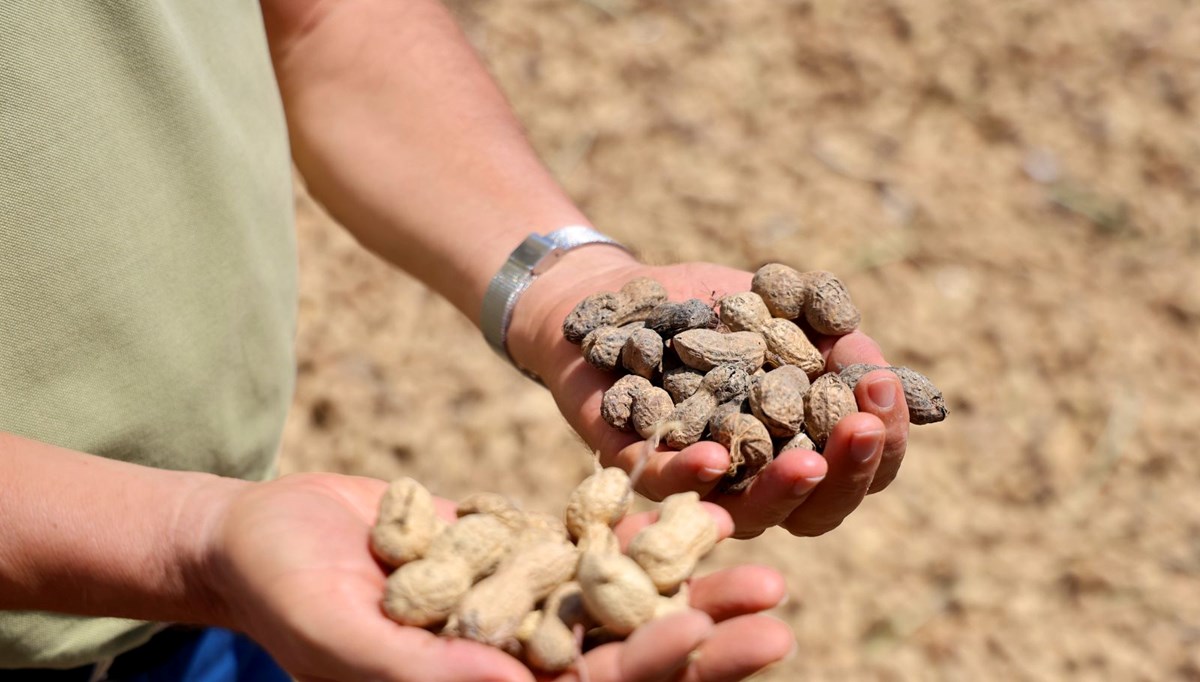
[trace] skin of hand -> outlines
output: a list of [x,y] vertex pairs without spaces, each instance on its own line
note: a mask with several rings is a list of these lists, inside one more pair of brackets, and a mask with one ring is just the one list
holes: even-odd
[[[327,680],[380,680],[404,682],[575,680],[576,673],[537,678],[521,663],[501,651],[466,640],[441,638],[423,629],[401,626],[386,618],[379,605],[388,572],[369,553],[368,534],[387,483],[378,480],[327,474],[302,474],[264,483],[226,486],[227,502],[205,531],[210,577],[227,622],[260,642],[284,668],[303,682]],[[792,634],[781,621],[759,613],[778,604],[784,596],[784,583],[779,573],[765,567],[743,566],[692,580],[691,610],[648,625],[625,641],[602,645],[586,654],[587,675],[592,682],[627,682],[661,680],[739,680],[784,657],[796,646]],[[653,513],[630,516],[616,527],[623,544],[655,518]],[[725,538],[733,531],[729,515],[717,506],[707,505]],[[439,513],[453,521],[453,504],[439,499]]]
[[[676,452],[662,447],[652,458],[639,481],[639,492],[656,500],[678,491],[694,490],[728,510],[736,524],[735,538],[753,537],[778,524],[797,536],[816,536],[836,528],[869,494],[884,489],[896,476],[907,446],[908,414],[900,381],[890,372],[880,369],[863,377],[855,391],[860,412],[842,419],[831,436],[823,455],[807,450],[790,450],[774,460],[742,495],[719,495],[713,490],[730,463],[728,452],[717,443],[703,441]],[[530,286],[514,311],[508,346],[515,362],[539,375],[553,394],[562,413],[587,443],[600,452],[602,463],[631,470],[644,449],[638,436],[610,428],[598,414],[603,392],[615,378],[586,364],[578,347],[562,338],[561,323],[572,308],[588,294],[615,290],[634,277],[649,276],[665,285],[672,301],[696,298],[712,303],[726,294],[750,290],[751,273],[705,262],[651,267],[610,246],[584,247],[571,252]],[[876,342],[858,330],[842,337],[821,337],[816,341],[830,372],[855,363],[887,364]]]

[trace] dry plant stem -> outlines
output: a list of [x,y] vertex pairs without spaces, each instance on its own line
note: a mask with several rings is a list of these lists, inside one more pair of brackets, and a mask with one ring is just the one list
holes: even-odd
[[716,523],[702,507],[698,493],[689,491],[669,496],[662,502],[659,520],[641,530],[629,544],[628,554],[648,575],[660,593],[667,594],[679,587],[693,572],[697,562],[715,546],[718,538]]
[[426,489],[412,478],[401,478],[391,483],[381,499],[379,514],[370,534],[371,547],[382,561],[393,568],[420,558],[428,548],[434,537],[441,528],[435,510],[432,497]]

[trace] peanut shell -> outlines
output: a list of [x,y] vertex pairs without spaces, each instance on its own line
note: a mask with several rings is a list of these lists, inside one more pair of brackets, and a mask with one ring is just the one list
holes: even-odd
[[646,327],[656,332],[664,339],[669,339],[684,331],[696,329],[715,329],[719,322],[717,314],[705,303],[696,298],[681,302],[666,302],[657,306],[645,321]]
[[804,397],[809,388],[810,384],[807,374],[801,368],[791,365],[784,365],[767,373],[751,382],[749,394],[749,403],[752,414],[764,424],[772,436],[781,437],[790,437],[800,432],[804,425],[805,413]]
[[601,326],[592,331],[583,339],[581,347],[584,359],[590,365],[604,371],[614,372],[621,366],[622,352],[626,342],[638,328],[639,323],[633,324],[619,327],[610,325]]
[[706,329],[696,329],[678,333],[672,340],[672,347],[686,366],[704,371],[708,371],[719,365],[736,364],[748,372],[753,372],[763,365],[766,348],[766,343],[761,335],[754,332],[734,332],[726,334]]
[[879,369],[887,369],[897,375],[901,380],[909,413],[909,423],[920,425],[939,422],[945,419],[948,412],[942,393],[927,377],[907,367],[884,366],[865,364],[856,364],[845,367],[840,374],[841,379],[853,389],[864,374]]
[[667,370],[663,374],[662,380],[663,388],[668,391],[675,403],[681,402],[692,395],[700,387],[705,373],[701,371],[685,366],[682,366]]
[[858,411],[855,397],[853,392],[834,372],[820,376],[811,386],[805,397],[805,430],[814,443],[823,448],[838,421],[847,415]]
[[711,425],[713,439],[728,449],[730,453],[730,469],[718,488],[725,493],[736,494],[744,491],[764,467],[772,461],[774,454],[773,444],[765,426],[752,415],[739,412],[731,412],[724,413],[723,418]]
[[650,329],[642,327],[633,330],[624,343],[620,355],[621,364],[632,373],[650,379],[661,370],[664,351],[664,344],[662,339],[657,333]]
[[855,330],[861,321],[861,314],[851,301],[849,293],[841,282],[832,273],[822,272],[813,273],[813,278],[805,306],[805,317],[810,326],[818,333],[828,335],[843,335]]
[[627,375],[617,380],[603,395],[601,406],[601,415],[605,422],[617,429],[625,431],[633,430],[632,417],[633,404],[637,395],[649,391],[654,388],[650,381],[643,377],[636,375]]
[[775,263],[762,266],[754,275],[751,286],[751,291],[759,295],[772,316],[790,320],[803,318],[811,278],[789,266]]

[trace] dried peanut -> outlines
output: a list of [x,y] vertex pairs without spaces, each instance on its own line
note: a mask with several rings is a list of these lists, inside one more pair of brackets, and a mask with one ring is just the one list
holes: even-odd
[[772,317],[762,298],[754,292],[744,292],[723,297],[720,302],[721,320],[732,331],[749,331],[761,334],[766,344],[765,362],[774,367],[793,365],[801,367],[807,374],[815,376],[824,369],[824,358],[800,328],[790,321]]
[[844,335],[857,328],[861,320],[861,315],[852,302],[844,285],[831,272],[813,272],[805,307],[805,317],[809,325],[818,333],[828,335]]
[[508,649],[515,645],[515,637],[524,616],[556,587],[570,579],[575,570],[578,559],[577,549],[568,542],[549,540],[529,545],[510,554],[494,573],[477,584],[463,597],[456,610],[458,631],[461,636],[490,645]]
[[864,374],[879,369],[886,369],[893,372],[901,380],[909,413],[909,422],[918,425],[941,422],[948,413],[942,393],[927,377],[907,367],[899,367],[864,364],[854,364],[844,368],[839,375],[844,382],[853,389]]
[[685,366],[681,366],[664,371],[662,379],[663,387],[668,392],[675,403],[681,402],[692,395],[700,386],[705,373],[701,371]]
[[752,414],[764,424],[772,436],[787,437],[795,435],[803,428],[805,414],[804,397],[810,386],[808,377],[804,370],[796,366],[784,365],[752,380],[749,393],[749,403]]
[[583,340],[581,348],[584,359],[590,365],[604,371],[616,371],[621,365],[622,353],[625,343],[640,327],[641,322],[623,326],[601,326],[589,333]]
[[744,491],[764,467],[773,460],[774,450],[773,445],[766,427],[752,415],[739,412],[729,411],[722,414],[721,419],[711,424],[710,429],[714,439],[730,451],[730,469],[719,485],[722,492],[736,494]]
[[790,320],[802,318],[810,284],[810,277],[786,265],[774,263],[762,266],[755,274],[752,281],[751,291],[761,297],[772,316]]
[[663,436],[669,447],[680,449],[698,441],[718,405],[724,402],[739,401],[744,397],[749,387],[749,375],[738,365],[723,365],[714,368],[704,375],[700,386],[691,396],[675,406],[667,421],[679,423],[676,427],[671,429]]
[[650,578],[630,557],[617,553],[584,552],[580,560],[576,578],[580,585],[583,601],[588,612],[596,621],[616,635],[626,635],[652,618],[657,604],[658,592]]
[[646,321],[646,327],[656,332],[664,339],[670,339],[681,332],[694,329],[716,329],[719,321],[717,316],[710,306],[698,299],[690,299],[682,302],[666,302],[655,307]]
[[653,308],[667,299],[666,290],[657,282],[647,277],[632,280],[615,293],[606,292],[591,295],[579,303],[566,317],[563,324],[563,336],[572,343],[580,344],[589,333],[602,326],[617,326],[646,319]]
[[456,509],[456,515],[460,518],[474,514],[490,514],[506,525],[510,530],[517,532],[525,527],[525,513],[508,497],[496,493],[482,492],[473,494],[460,501]]
[[641,530],[628,545],[628,554],[648,575],[660,593],[668,593],[676,588],[692,574],[699,559],[714,547],[718,538],[716,523],[701,505],[698,493],[691,491],[668,496],[662,503],[659,520]]
[[703,329],[695,329],[678,333],[672,340],[672,347],[686,366],[704,371],[708,371],[719,365],[735,364],[741,367],[747,372],[752,372],[763,365],[766,349],[766,342],[760,334],[753,332],[735,332],[724,334],[713,330]]
[[558,586],[547,598],[536,627],[525,643],[525,651],[528,662],[535,667],[547,672],[558,672],[566,669],[575,661],[578,651],[573,629],[577,624],[589,628],[596,624],[588,614],[583,603],[582,592],[578,582],[572,581]]
[[608,528],[621,519],[628,511],[633,499],[629,478],[624,470],[614,467],[607,467],[588,477],[575,488],[568,499],[565,515],[567,529],[575,539],[582,539],[589,527],[597,525]]
[[686,582],[679,585],[678,590],[672,596],[660,596],[657,602],[653,618],[654,620],[670,615],[686,611],[690,609],[689,596],[690,590]]
[[819,446],[823,447],[838,421],[847,415],[858,411],[854,393],[845,383],[840,380],[837,374],[830,373],[821,376],[811,386],[805,397],[805,428],[810,438]]
[[401,566],[387,580],[384,609],[389,617],[404,625],[427,626],[444,620],[454,609],[476,579],[492,571],[505,555],[513,535],[511,530],[491,514],[472,514],[461,519],[434,538],[423,558]]
[[620,356],[621,364],[632,373],[650,379],[661,370],[664,351],[664,344],[662,338],[652,330],[643,327],[633,330],[624,343]]
[[650,381],[643,377],[636,375],[626,375],[615,382],[603,395],[601,406],[601,415],[605,422],[617,429],[627,431],[633,429],[632,418],[633,404],[637,396],[654,388]]
[[632,410],[632,422],[635,430],[642,438],[651,438],[658,425],[669,418],[675,406],[669,394],[663,389],[656,387],[652,387],[635,395]]
[[420,558],[424,554],[440,527],[439,520],[436,515],[432,497],[426,489],[412,478],[402,478],[390,483],[381,500],[379,513],[370,535],[370,543],[377,556],[389,566],[396,567]]
[[803,449],[817,451],[817,446],[806,433],[801,432],[791,438],[778,448],[778,452],[781,453],[784,451],[794,449]]

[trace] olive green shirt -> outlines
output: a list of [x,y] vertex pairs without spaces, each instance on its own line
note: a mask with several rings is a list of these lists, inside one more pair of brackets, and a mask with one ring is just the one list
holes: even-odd
[[[270,61],[260,9],[255,0],[3,0],[0,4],[0,430],[85,452],[161,468],[204,471],[251,479],[269,477],[293,385],[296,272],[289,151],[281,104]],[[0,667],[72,667],[108,657],[146,641],[153,626],[140,622],[24,612],[0,612]]]

